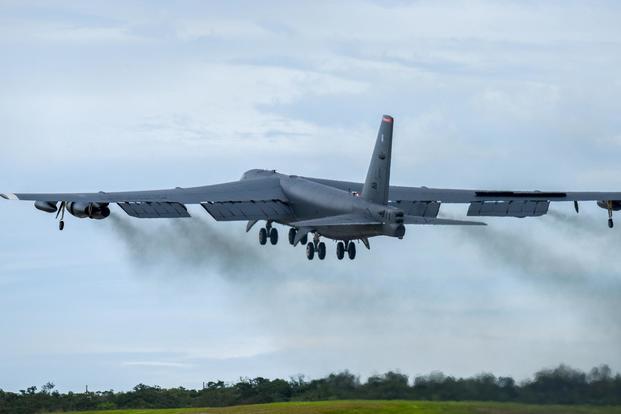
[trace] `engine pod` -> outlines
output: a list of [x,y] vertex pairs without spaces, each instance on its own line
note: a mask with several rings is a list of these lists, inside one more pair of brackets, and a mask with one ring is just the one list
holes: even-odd
[[53,213],[57,212],[58,208],[57,207],[57,202],[43,201],[36,201],[34,204],[35,208],[41,211],[43,211],[47,213]]

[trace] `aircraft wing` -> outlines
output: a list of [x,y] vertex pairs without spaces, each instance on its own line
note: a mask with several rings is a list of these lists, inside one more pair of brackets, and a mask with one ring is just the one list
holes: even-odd
[[[614,209],[621,209],[621,192],[586,192],[542,191],[473,190],[418,187],[390,186],[389,195],[389,204],[401,208],[409,215],[425,217],[437,217],[440,205],[444,203],[453,203],[470,204],[467,216],[519,217],[529,217],[546,215],[551,202],[575,202],[578,209],[577,202],[582,201],[611,202]],[[309,178],[307,179],[347,191],[359,193],[363,187],[362,183]]]
[[62,201],[73,202],[117,203],[126,202],[175,202],[185,204],[198,204],[209,201],[216,202],[230,201],[269,200],[275,199],[286,201],[285,196],[281,189],[278,179],[262,179],[260,180],[245,180],[207,186],[184,188],[179,187],[172,189],[144,191],[124,192],[73,193],[9,194],[0,194],[3,198],[11,200],[43,201],[54,202]]
[[0,194],[2,198],[10,200],[22,200],[39,202],[94,203],[107,204],[116,203],[130,216],[141,218],[162,218],[189,217],[185,204],[200,204],[217,220],[229,221],[234,220],[269,219],[277,220],[291,215],[287,199],[280,186],[279,180],[275,179],[245,180],[207,186],[187,188],[179,188],[160,190],[128,192],[68,193],[28,194]]
[[[560,192],[538,191],[473,190],[418,187],[390,186],[390,201],[437,201],[445,203],[467,203],[479,201],[512,201],[529,199],[536,200],[564,201],[568,202],[577,201],[593,201],[610,200],[621,201],[621,192]],[[362,190],[363,184],[355,182],[319,179],[315,178],[306,178],[306,179],[327,185],[347,191],[358,192]]]

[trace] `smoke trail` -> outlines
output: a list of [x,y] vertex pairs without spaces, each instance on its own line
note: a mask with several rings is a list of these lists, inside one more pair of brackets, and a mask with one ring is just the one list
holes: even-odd
[[108,218],[113,230],[125,245],[129,253],[129,257],[134,264],[143,267],[157,267],[163,265],[172,265],[176,268],[197,269],[211,269],[236,278],[248,278],[260,270],[272,270],[269,263],[258,253],[256,248],[243,239],[224,232],[200,218],[194,218],[179,220],[170,220],[152,227],[134,224],[129,220],[114,214]]
[[533,280],[578,284],[585,279],[586,268],[584,264],[573,256],[567,256],[551,249],[535,240],[532,234],[515,233],[504,231],[489,226],[483,229],[460,228],[461,232],[468,237],[481,252],[483,257],[519,270]]
[[592,216],[584,214],[579,215],[577,214],[570,214],[558,211],[559,210],[550,210],[547,215],[547,216],[551,218],[558,224],[564,225],[564,230],[574,233],[586,233],[599,236],[610,234],[606,226],[606,220],[597,220]]
[[[601,241],[601,231],[591,229],[587,232],[582,232],[573,226],[576,218],[559,214],[552,214],[556,221],[568,224],[563,229],[553,228],[565,232],[570,231],[581,235],[581,246],[570,246],[578,241],[574,233],[572,238],[563,237],[557,230],[549,237],[550,243],[545,243],[538,239],[536,234],[526,232],[522,229],[518,232],[496,229],[491,226],[483,230],[466,228],[461,229],[461,234],[466,235],[480,253],[482,258],[516,270],[515,274],[524,281],[540,289],[545,289],[548,294],[569,303],[571,311],[579,311],[589,319],[605,325],[612,336],[621,337],[621,327],[618,320],[618,316],[621,309],[621,272],[615,259],[617,254],[609,246],[617,246]],[[588,260],[589,255],[594,256],[595,260]],[[580,251],[583,244],[588,250]]]

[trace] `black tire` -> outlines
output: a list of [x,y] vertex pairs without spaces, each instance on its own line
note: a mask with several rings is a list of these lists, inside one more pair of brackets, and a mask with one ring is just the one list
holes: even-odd
[[259,232],[259,241],[260,245],[266,245],[268,236],[267,234],[267,230],[265,228],[261,228]]
[[612,229],[614,226],[614,224],[613,219],[609,219],[608,222],[608,227]]
[[307,234],[303,236],[300,241],[301,244],[304,245],[308,243],[308,234]]
[[356,246],[353,241],[348,244],[348,250],[347,248],[348,254],[348,256],[350,260],[354,260],[356,256]]
[[345,246],[343,242],[339,242],[337,243],[336,252],[338,260],[342,260],[344,258],[345,254]]
[[313,260],[315,252],[315,248],[313,243],[308,243],[306,246],[306,253],[308,260]]
[[294,245],[295,237],[297,235],[297,231],[295,228],[291,228],[289,231],[288,236],[289,243],[292,245]]
[[272,228],[270,231],[270,242],[272,245],[276,245],[278,242],[278,232],[276,228]]
[[326,256],[326,246],[324,242],[320,242],[317,247],[317,251],[318,257],[320,260],[324,260]]
[[64,221],[61,220],[59,223],[59,230],[62,231],[64,230],[65,225]]

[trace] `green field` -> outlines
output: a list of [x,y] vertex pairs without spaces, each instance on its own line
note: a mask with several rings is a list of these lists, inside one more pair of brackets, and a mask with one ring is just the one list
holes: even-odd
[[580,406],[534,405],[476,402],[431,402],[409,401],[331,401],[333,402],[283,403],[217,408],[195,408],[175,409],[90,411],[80,412],[80,414],[256,414],[339,414],[344,413],[367,414],[520,414],[580,414],[593,413],[598,414],[621,413],[621,407]]

